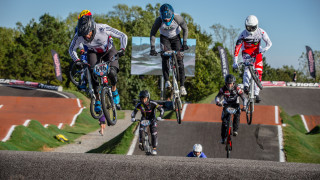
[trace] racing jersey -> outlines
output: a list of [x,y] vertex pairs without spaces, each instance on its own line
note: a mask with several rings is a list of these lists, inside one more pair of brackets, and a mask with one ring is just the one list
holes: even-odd
[[164,112],[163,108],[160,106],[155,102],[150,100],[150,102],[146,105],[140,102],[137,104],[134,110],[131,115],[132,118],[136,118],[135,117],[138,111],[141,111],[141,115],[142,115],[141,119],[154,120],[156,115],[156,109],[160,111],[160,116],[162,119]]
[[[250,55],[255,54],[263,53],[269,49],[272,45],[272,43],[269,37],[265,31],[263,29],[259,28],[251,35],[245,30],[241,33],[237,40],[234,55],[234,57],[238,57],[240,49],[242,48],[242,52]],[[266,44],[265,48],[263,48],[260,46],[261,40],[262,39],[264,40]]]
[[[192,151],[186,156],[189,157],[196,157],[193,153],[193,151]],[[205,154],[202,152],[201,153],[199,157],[200,158],[207,158]]]
[[152,27],[150,35],[150,42],[151,46],[155,46],[155,36],[158,30],[160,29],[160,34],[166,37],[171,38],[172,38],[180,34],[182,28],[183,32],[183,40],[185,44],[186,44],[188,36],[188,28],[186,23],[182,17],[178,14],[174,14],[174,18],[169,26],[168,26],[163,22],[162,21],[161,17],[156,18],[155,22]]
[[128,39],[126,35],[120,31],[109,26],[110,25],[102,24],[96,24],[95,30],[96,30],[94,37],[92,41],[88,41],[82,36],[78,36],[77,32],[76,34],[75,34],[73,39],[69,48],[69,53],[73,61],[79,59],[77,53],[76,54],[76,49],[82,44],[90,50],[91,50],[98,53],[102,53],[106,52],[113,47],[113,41],[112,37],[114,37],[120,39],[121,45],[121,49],[125,49],[127,45],[127,39]]
[[247,103],[247,98],[245,97],[243,92],[241,88],[240,88],[236,83],[230,91],[229,90],[226,86],[224,86],[221,88],[220,88],[219,92],[215,98],[215,102],[221,102],[220,100],[223,95],[225,103],[230,104],[239,104],[239,98],[237,97],[241,97],[242,101],[243,101],[243,105],[246,105]]

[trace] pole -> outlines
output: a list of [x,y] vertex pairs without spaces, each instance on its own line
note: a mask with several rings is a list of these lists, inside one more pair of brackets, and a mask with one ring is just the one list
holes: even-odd
[[164,98],[164,78],[162,74],[161,79],[161,83],[160,81],[161,85],[160,83],[161,89],[161,94],[160,99],[163,100]]

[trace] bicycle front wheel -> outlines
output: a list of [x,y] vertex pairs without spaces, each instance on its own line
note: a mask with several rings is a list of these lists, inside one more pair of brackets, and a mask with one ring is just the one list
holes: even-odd
[[247,124],[250,125],[252,123],[253,109],[253,102],[251,101],[250,100],[247,104],[246,116],[247,120]]
[[181,104],[178,98],[176,98],[175,101],[175,111],[177,119],[178,124],[181,124]]
[[249,66],[249,70],[251,74],[251,75],[258,87],[259,87],[262,91],[263,87],[259,78],[258,77],[258,76],[253,69],[253,67],[251,66]]
[[101,99],[103,112],[106,118],[106,119],[110,125],[115,125],[117,121],[117,117],[116,106],[114,102],[113,101],[112,95],[110,94],[109,89],[105,87],[105,88],[102,89],[101,95]]

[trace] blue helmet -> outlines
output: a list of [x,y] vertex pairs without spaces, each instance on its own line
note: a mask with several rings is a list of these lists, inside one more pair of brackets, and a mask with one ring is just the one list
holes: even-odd
[[[168,26],[170,25],[174,17],[174,10],[171,5],[167,4],[163,4],[160,8],[160,15],[163,22]],[[170,19],[169,21],[167,20]]]

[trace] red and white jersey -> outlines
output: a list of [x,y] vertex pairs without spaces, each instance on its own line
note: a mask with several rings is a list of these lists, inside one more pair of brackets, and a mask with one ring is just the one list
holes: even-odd
[[[244,54],[245,53],[246,53],[250,55],[255,54],[263,53],[269,49],[272,45],[272,43],[269,37],[265,31],[263,29],[259,28],[251,35],[245,30],[241,33],[237,40],[234,55],[234,57],[237,57],[239,54],[241,48]],[[262,48],[260,43],[262,38],[266,44],[265,48]]]
[[73,39],[69,48],[69,53],[73,60],[74,61],[78,59],[79,59],[76,52],[77,49],[81,43],[85,46],[90,50],[92,50],[98,53],[103,53],[107,51],[113,47],[113,41],[112,37],[114,37],[120,39],[121,44],[121,48],[125,49],[127,45],[127,36],[122,32],[105,24],[96,24],[96,32],[92,41],[86,41],[83,36],[78,36],[77,32]]

